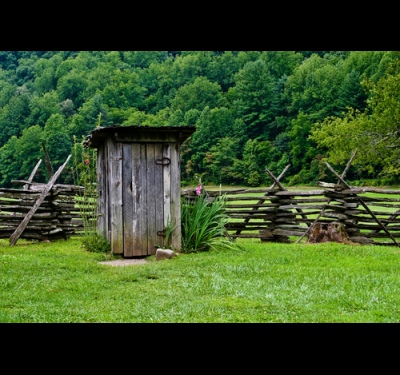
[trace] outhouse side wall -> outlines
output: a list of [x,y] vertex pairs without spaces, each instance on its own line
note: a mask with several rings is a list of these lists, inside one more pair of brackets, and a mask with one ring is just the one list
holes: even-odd
[[111,251],[115,254],[123,254],[124,249],[123,244],[122,191],[120,186],[122,182],[122,150],[117,145],[110,136],[97,150],[97,170],[98,192],[98,219],[97,226],[99,233],[109,241],[111,245]]

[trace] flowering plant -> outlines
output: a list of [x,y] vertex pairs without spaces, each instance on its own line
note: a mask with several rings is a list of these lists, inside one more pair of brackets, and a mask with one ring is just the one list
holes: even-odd
[[182,199],[181,208],[181,214],[182,252],[189,253],[189,252],[206,251],[213,248],[222,247],[235,248],[239,246],[232,242],[227,233],[225,226],[228,220],[228,216],[225,211],[226,201],[226,195],[220,195],[216,197],[210,197],[201,183],[201,179],[196,177],[199,181],[196,189],[196,196],[194,200],[189,200]]
[[202,186],[203,185],[199,184],[196,189],[196,193],[197,195],[201,195]]

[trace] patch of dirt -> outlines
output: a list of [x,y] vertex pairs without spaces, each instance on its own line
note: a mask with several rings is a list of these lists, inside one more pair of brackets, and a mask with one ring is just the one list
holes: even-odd
[[143,258],[140,258],[136,259],[120,259],[109,261],[103,261],[98,263],[103,264],[111,266],[125,266],[141,264],[147,263],[147,260]]

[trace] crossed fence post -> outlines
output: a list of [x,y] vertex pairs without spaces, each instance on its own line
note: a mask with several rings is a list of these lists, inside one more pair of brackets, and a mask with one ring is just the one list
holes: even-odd
[[[278,181],[279,184],[279,181],[284,175],[290,166],[290,164],[288,164],[277,178],[274,177],[274,181],[275,180],[271,186],[270,185],[269,190],[273,189]],[[253,206],[252,210],[254,211],[258,210],[259,206],[260,205],[264,203],[268,196],[270,192],[268,190],[264,195],[265,198],[262,198],[258,201],[256,206]],[[245,217],[244,222],[245,224],[249,222],[251,218],[250,216],[246,218]],[[240,229],[239,228],[236,232],[236,236],[240,234],[242,230]]]
[[[341,179],[343,179],[346,175],[349,168],[357,153],[357,148],[353,153],[341,175],[338,179],[337,184],[339,184]],[[323,214],[325,211],[325,206],[320,213],[318,215],[314,221],[304,234],[295,242],[298,243],[311,231],[315,224]],[[329,205],[332,199],[330,197],[327,202],[327,205]]]

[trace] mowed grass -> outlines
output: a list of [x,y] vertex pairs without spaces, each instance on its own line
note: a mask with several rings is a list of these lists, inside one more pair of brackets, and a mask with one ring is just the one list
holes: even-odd
[[79,236],[52,243],[34,243],[20,239],[15,246],[10,246],[8,240],[0,240],[0,322],[25,323],[91,322],[158,323],[265,323],[400,322],[400,248],[393,246],[345,245],[336,243],[298,244],[261,243],[258,239],[237,239],[240,249],[220,249],[204,252],[184,254],[169,260],[155,260],[154,256],[148,257],[146,263],[120,267],[100,264],[113,258],[104,254],[84,251]]

